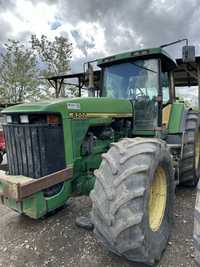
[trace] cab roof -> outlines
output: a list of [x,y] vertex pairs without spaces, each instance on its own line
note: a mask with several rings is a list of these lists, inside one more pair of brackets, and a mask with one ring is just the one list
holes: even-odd
[[97,60],[97,65],[100,67],[107,65],[123,62],[135,58],[133,59],[156,58],[161,58],[165,60],[168,66],[169,67],[174,68],[176,67],[176,63],[174,59],[162,48],[160,47],[156,47],[158,48],[150,48],[132,51],[127,52],[113,55],[108,57],[102,58]]

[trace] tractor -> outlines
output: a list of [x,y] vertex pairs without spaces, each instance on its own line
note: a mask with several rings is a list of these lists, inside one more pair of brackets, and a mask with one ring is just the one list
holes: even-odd
[[[65,204],[72,194],[86,195],[90,194],[92,201],[91,221],[94,226],[94,232],[103,245],[110,251],[123,256],[132,261],[153,264],[159,260],[167,244],[173,219],[173,210],[175,186],[179,184],[196,185],[199,177],[199,153],[200,149],[199,118],[198,112],[187,107],[183,101],[176,99],[173,73],[176,68],[176,63],[162,47],[126,52],[97,60],[97,65],[101,70],[97,73],[99,77],[99,87],[95,86],[94,79],[96,72],[93,72],[90,63],[88,74],[90,97],[86,98],[77,97],[72,99],[64,98],[19,105],[7,108],[3,112],[6,118],[6,123],[3,127],[5,136],[8,161],[8,173],[0,173],[0,181],[1,203],[20,213],[36,219],[41,217]],[[63,77],[56,77],[63,81]],[[56,78],[51,78],[57,83]]]

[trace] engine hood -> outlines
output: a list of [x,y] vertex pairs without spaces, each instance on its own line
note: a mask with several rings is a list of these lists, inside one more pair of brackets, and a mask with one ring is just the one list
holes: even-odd
[[53,112],[57,112],[61,113],[63,118],[71,117],[71,114],[76,113],[86,113],[94,117],[100,115],[104,114],[106,116],[111,116],[119,114],[126,116],[131,116],[132,112],[132,105],[129,100],[121,99],[114,99],[102,97],[100,98],[76,98],[70,99],[64,98],[39,102],[22,104],[13,106],[7,108],[2,111],[3,114],[22,113],[36,113]]

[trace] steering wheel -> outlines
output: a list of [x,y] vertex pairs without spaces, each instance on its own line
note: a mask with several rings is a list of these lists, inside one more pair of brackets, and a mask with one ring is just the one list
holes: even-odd
[[[136,88],[138,89],[134,88],[129,88],[129,97],[134,100],[137,100],[138,97],[146,97],[145,93],[143,92],[141,88]],[[136,93],[136,90],[138,90],[140,91]]]
[[135,97],[140,96],[146,96],[142,90],[140,89],[142,88],[136,88],[140,90],[139,91],[136,95],[135,93]]

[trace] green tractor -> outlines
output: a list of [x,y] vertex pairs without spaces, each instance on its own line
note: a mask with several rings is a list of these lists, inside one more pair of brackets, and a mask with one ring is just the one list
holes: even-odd
[[89,67],[90,94],[92,97],[86,98],[62,99],[18,105],[4,110],[7,122],[4,126],[8,160],[8,174],[0,173],[0,182],[1,202],[5,205],[32,218],[39,218],[63,205],[73,193],[80,194],[90,194],[93,203],[91,217],[95,234],[105,247],[116,254],[125,256],[129,260],[152,264],[159,259],[168,242],[173,216],[174,190],[177,184],[183,184],[196,185],[199,175],[199,117],[198,112],[186,107],[183,101],[176,100],[173,75],[176,64],[162,48],[152,48],[120,54],[98,60],[97,64],[100,69],[100,85],[97,90],[93,82],[94,74]]

